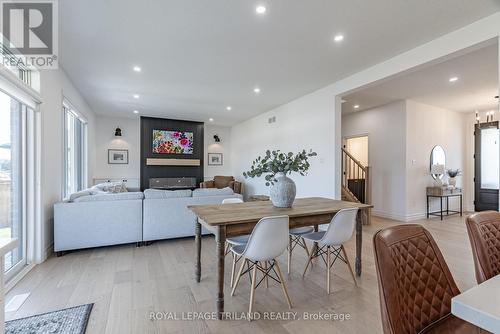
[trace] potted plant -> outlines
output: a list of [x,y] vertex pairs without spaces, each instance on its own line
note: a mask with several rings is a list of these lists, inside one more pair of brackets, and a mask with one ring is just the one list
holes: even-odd
[[456,185],[456,177],[460,175],[461,175],[462,172],[458,169],[448,169],[447,172],[449,179],[448,178],[449,185],[453,186],[454,188]]
[[310,167],[309,158],[318,155],[311,150],[307,153],[305,149],[295,155],[294,152],[284,153],[279,150],[270,151],[268,149],[263,157],[259,156],[252,163],[251,169],[243,174],[245,178],[249,178],[259,177],[265,174],[266,186],[271,186],[270,193],[271,201],[275,207],[286,208],[291,207],[296,195],[296,186],[293,180],[286,176],[294,172],[298,173],[303,176],[306,175]]

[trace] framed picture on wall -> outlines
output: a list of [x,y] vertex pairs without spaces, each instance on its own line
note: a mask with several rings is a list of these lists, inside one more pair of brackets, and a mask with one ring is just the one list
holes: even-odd
[[108,149],[108,164],[128,164],[129,162],[128,150],[118,149]]
[[208,165],[211,166],[222,166],[223,164],[223,154],[221,153],[208,153]]

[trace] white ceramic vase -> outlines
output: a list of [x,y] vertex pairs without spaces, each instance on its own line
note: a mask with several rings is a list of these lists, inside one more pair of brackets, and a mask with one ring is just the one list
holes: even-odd
[[282,208],[288,208],[292,207],[296,194],[296,186],[293,180],[287,177],[284,173],[281,172],[276,174],[275,179],[276,180],[270,190],[270,197],[272,202],[275,207]]

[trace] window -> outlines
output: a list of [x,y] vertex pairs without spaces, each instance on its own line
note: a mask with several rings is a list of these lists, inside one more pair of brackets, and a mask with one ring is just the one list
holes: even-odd
[[0,238],[18,238],[19,246],[5,255],[5,265],[4,270],[7,274],[7,278],[18,272],[26,263],[26,206],[27,200],[25,194],[27,174],[27,150],[31,148],[27,138],[27,123],[33,115],[33,110],[4,92],[0,91]]
[[481,189],[499,189],[499,147],[498,143],[499,137],[499,128],[489,128],[480,130],[481,140]]
[[[18,61],[18,58],[12,53],[10,49],[6,47],[0,42],[0,55],[3,59],[3,65],[17,77],[26,85],[38,92],[40,91],[40,82],[39,71],[35,68],[31,66],[29,67],[24,66],[21,61]],[[11,65],[11,63],[14,64],[16,65]]]
[[63,198],[67,198],[73,193],[81,190],[86,187],[87,174],[86,151],[87,142],[86,142],[87,122],[71,107],[69,103],[64,103],[63,107],[64,113],[64,173],[63,194]]

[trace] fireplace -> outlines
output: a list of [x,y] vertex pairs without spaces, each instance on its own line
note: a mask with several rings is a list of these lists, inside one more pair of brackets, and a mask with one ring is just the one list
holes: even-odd
[[[196,188],[200,183],[204,181],[204,124],[200,122],[196,122],[157,118],[145,117],[141,117],[141,153],[140,157],[141,165],[141,191],[149,188],[164,189],[187,189]],[[167,137],[169,132],[176,131],[180,133],[192,135],[192,141],[193,145],[189,147],[189,152],[182,152],[172,153],[164,152],[160,153],[155,148],[154,135],[159,131],[164,131]]]
[[182,189],[193,189],[197,187],[197,181],[196,177],[171,177],[167,178],[149,178],[149,188],[154,189],[165,189],[169,190]]

